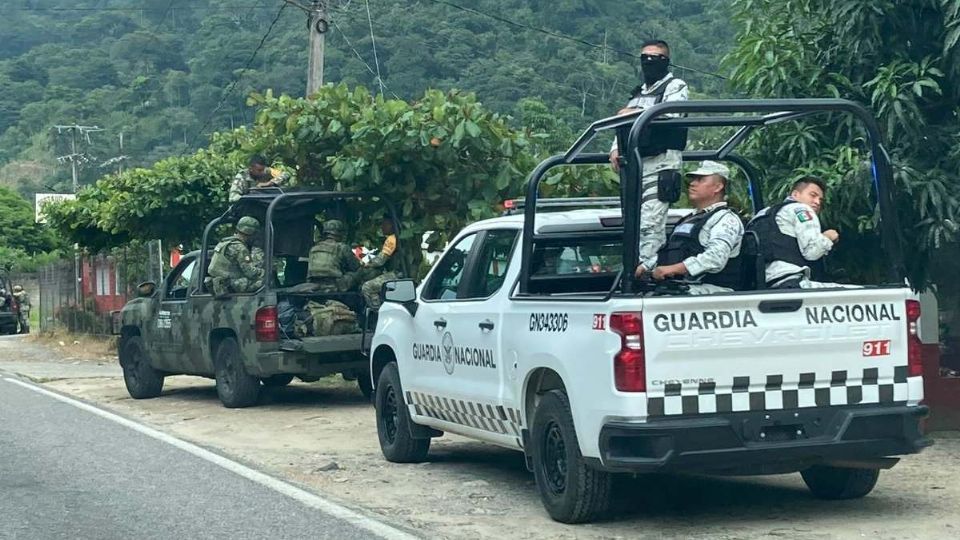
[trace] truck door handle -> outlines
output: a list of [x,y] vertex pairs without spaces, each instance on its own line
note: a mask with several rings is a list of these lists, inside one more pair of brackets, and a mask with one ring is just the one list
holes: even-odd
[[490,331],[494,330],[494,323],[488,319],[479,323],[478,325],[481,330]]
[[763,313],[784,313],[793,312],[799,310],[803,303],[803,299],[795,299],[793,300],[773,300],[761,301],[759,304],[759,311]]
[[448,322],[444,319],[442,318],[434,321],[434,326],[439,329],[440,328],[446,328]]

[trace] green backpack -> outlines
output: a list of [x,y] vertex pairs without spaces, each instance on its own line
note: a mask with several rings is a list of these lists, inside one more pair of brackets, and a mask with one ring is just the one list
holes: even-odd
[[306,305],[306,309],[312,317],[312,328],[314,336],[328,336],[358,333],[359,329],[356,313],[343,303],[333,300],[323,302],[311,301]]

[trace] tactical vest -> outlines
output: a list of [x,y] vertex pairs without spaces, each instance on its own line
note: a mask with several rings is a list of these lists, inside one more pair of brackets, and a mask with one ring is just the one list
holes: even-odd
[[313,247],[310,251],[308,265],[308,278],[338,278],[344,276],[340,266],[340,244],[332,239],[324,239]]
[[[728,207],[720,207],[710,211],[697,214],[691,214],[677,224],[664,247],[658,252],[658,265],[663,266],[679,263],[690,257],[694,257],[704,252],[706,247],[700,243],[699,236],[701,231],[709,219],[718,212],[725,211],[732,212]],[[705,273],[698,277],[700,282],[732,289],[739,289],[741,282],[741,256],[729,258],[725,267],[718,273]]]
[[760,251],[764,266],[775,261],[782,261],[800,267],[810,267],[812,279],[822,279],[825,275],[825,267],[823,258],[816,261],[807,260],[803,255],[796,237],[793,237],[781,232],[776,222],[776,216],[784,207],[796,201],[788,200],[764,209],[747,224],[746,230],[756,232],[759,241]]
[[[658,126],[654,124],[650,126],[639,135],[639,150],[641,157],[648,157],[661,154],[668,150],[684,150],[686,146],[688,137],[688,129],[682,127]],[[668,86],[675,78],[671,76],[666,79],[654,90],[648,93],[643,91],[643,85],[635,87],[630,99],[643,98],[643,107],[647,108],[662,102]]]
[[209,277],[234,277],[242,275],[242,271],[237,261],[230,260],[226,255],[226,248],[234,242],[239,243],[246,249],[246,245],[236,236],[231,236],[226,238],[216,245],[208,270]]

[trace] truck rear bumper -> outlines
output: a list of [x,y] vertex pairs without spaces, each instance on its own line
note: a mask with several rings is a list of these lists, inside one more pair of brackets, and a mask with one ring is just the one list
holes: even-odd
[[734,474],[760,474],[798,471],[814,464],[835,461],[859,461],[915,453],[932,443],[921,434],[920,420],[928,415],[927,406],[859,406],[775,411],[682,418],[644,423],[610,422],[602,428],[599,442],[601,454],[599,468],[612,471],[648,472],[663,471],[691,471]]
[[[254,364],[245,364],[246,371],[251,375],[262,377],[266,377],[279,374],[288,374],[321,377],[326,375],[348,371],[364,370],[368,368],[368,361],[358,353],[354,355],[334,354],[325,355],[286,351],[271,351],[273,352],[258,353]],[[350,357],[356,355],[356,360]]]

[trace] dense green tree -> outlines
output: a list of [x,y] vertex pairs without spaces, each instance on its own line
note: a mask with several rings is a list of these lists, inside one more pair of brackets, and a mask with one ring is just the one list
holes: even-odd
[[[877,1],[773,0],[738,0],[733,4],[740,27],[736,47],[725,62],[733,71],[732,83],[749,95],[759,97],[844,97],[867,105],[878,115],[895,168],[897,206],[909,255],[907,262],[914,283],[921,286],[933,280],[951,289],[949,296],[956,297],[956,286],[946,277],[958,271],[957,220],[960,215],[960,198],[956,191],[956,174],[960,167],[960,121],[960,0]],[[855,279],[876,280],[883,270],[875,230],[878,218],[872,205],[862,134],[850,120],[832,116],[813,122],[782,125],[751,141],[751,153],[767,173],[768,191],[782,194],[791,180],[809,172],[826,177],[831,188],[825,215],[827,223],[840,229],[844,235],[835,261]]]
[[0,186],[0,229],[3,233],[0,237],[0,246],[31,255],[52,250],[58,245],[52,230],[41,224],[35,223],[35,219],[33,206],[14,191],[8,188]]

